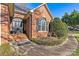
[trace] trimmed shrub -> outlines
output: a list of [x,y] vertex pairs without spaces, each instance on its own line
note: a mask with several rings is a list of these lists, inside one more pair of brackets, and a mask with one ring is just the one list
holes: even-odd
[[52,36],[55,36],[59,38],[63,37],[67,37],[68,35],[68,30],[67,25],[60,20],[58,19],[56,19],[52,22],[50,22],[50,31],[52,34]]

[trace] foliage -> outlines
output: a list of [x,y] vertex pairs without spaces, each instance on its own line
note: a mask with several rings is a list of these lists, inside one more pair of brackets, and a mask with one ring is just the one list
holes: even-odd
[[75,10],[69,15],[67,14],[69,13],[65,13],[61,20],[66,23],[66,24],[70,26],[74,26],[79,25],[79,12]]
[[75,53],[71,54],[74,56],[79,56],[79,49],[75,49],[77,50],[73,52]]
[[67,25],[58,18],[55,18],[53,22],[50,22],[50,32],[54,33],[53,34],[52,36],[55,36],[59,38],[63,37],[67,37],[68,33],[68,30]]
[[61,20],[67,24],[68,25],[70,25],[71,21],[70,20],[70,15],[69,17],[68,13],[65,13]]
[[10,56],[11,54],[11,57],[14,53],[14,52],[9,44],[2,44],[0,47],[0,55],[5,56]]

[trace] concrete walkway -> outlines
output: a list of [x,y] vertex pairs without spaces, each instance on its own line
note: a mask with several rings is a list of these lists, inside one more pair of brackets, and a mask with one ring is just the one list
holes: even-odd
[[71,55],[73,51],[75,51],[77,47],[78,44],[76,40],[73,36],[69,36],[68,41],[66,43],[61,46],[54,46],[56,47],[52,46],[43,46],[32,44],[30,44],[26,45],[28,44],[21,46],[19,46],[17,50],[19,55],[20,52],[20,55],[31,56],[62,56]]

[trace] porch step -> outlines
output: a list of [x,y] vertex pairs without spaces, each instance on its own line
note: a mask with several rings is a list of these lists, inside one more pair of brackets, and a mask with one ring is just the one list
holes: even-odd
[[18,34],[11,34],[11,35],[13,38],[12,39],[18,42],[21,41],[28,40],[28,38],[26,34],[20,33]]
[[19,33],[21,34],[11,34],[12,38],[12,39],[9,43],[11,44],[9,45],[20,46],[27,44],[31,44],[32,43],[28,38],[26,34]]
[[1,44],[4,44],[9,42],[10,41],[21,42],[25,41],[29,41],[27,35],[22,33],[16,34],[12,34],[5,33],[1,34],[0,38],[1,36]]

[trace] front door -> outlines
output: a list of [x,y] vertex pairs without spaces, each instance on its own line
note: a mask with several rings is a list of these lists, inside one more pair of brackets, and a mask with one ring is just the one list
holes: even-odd
[[11,32],[14,33],[23,33],[23,20],[19,18],[14,18],[12,21],[12,28]]

